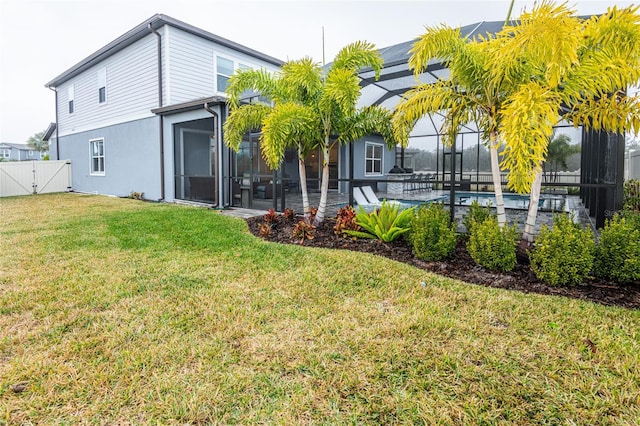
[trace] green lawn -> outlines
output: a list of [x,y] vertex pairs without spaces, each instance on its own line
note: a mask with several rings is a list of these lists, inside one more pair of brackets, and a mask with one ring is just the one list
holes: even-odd
[[[212,423],[325,424],[637,424],[640,420],[640,312],[573,300],[490,289],[443,278],[394,261],[366,254],[278,245],[261,241],[248,233],[245,223],[210,210],[96,196],[61,194],[0,199],[0,424],[208,424]],[[27,381],[26,391],[14,394],[11,384]]]

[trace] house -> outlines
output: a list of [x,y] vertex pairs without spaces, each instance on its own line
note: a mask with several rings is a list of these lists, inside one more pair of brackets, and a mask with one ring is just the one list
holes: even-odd
[[[279,172],[269,170],[261,156],[257,133],[248,134],[238,153],[230,151],[223,142],[222,126],[228,113],[225,90],[230,77],[237,69],[254,68],[277,72],[282,61],[165,15],[158,14],[145,21],[48,82],[45,86],[55,91],[56,125],[49,133],[51,159],[70,159],[73,165],[73,185],[75,191],[127,196],[132,192],[144,193],[145,198],[171,202],[180,200],[202,202],[215,206],[236,204],[251,205],[251,200],[270,199],[282,186],[293,192],[298,188],[298,163],[295,153],[288,153]],[[372,136],[354,146],[354,157],[363,159],[354,166],[354,177],[379,178],[395,164],[395,153],[387,151],[379,137]],[[346,147],[337,147],[332,151],[330,166],[333,190],[345,191],[346,185],[338,186],[338,178],[347,178],[348,154]],[[321,171],[320,154],[312,153],[307,160],[308,185],[317,189]]]
[[[228,205],[241,193],[236,187],[248,175],[251,189],[249,197],[272,198],[268,187],[274,176],[261,158],[256,134],[248,135],[238,154],[230,152],[222,142],[221,126],[227,114],[225,90],[228,79],[238,68],[263,68],[275,72],[283,62],[276,59],[164,15],[155,15],[52,80],[45,85],[55,90],[57,123],[55,135],[51,134],[53,158],[71,159],[73,166],[74,190],[123,196],[134,192],[144,192],[146,198],[165,201],[186,200]],[[362,157],[369,150],[374,157],[370,162],[377,175],[382,169],[381,142],[362,144]],[[280,174],[292,180],[286,184],[293,188],[298,171],[295,157],[287,156]],[[312,154],[307,169],[311,188],[316,186],[321,172],[320,157]],[[331,172],[335,180],[341,167],[337,151],[332,153]]]
[[23,161],[42,160],[47,153],[34,150],[34,149],[27,144],[7,143],[0,143],[0,161]]
[[94,53],[47,83],[46,87],[55,90],[57,129],[52,137],[51,158],[70,159],[73,165],[74,190],[123,196],[134,192],[144,192],[146,198],[157,200],[196,199],[216,204],[224,202],[225,195],[223,175],[229,176],[229,153],[222,143],[221,125],[226,115],[224,91],[229,78],[237,68],[262,68],[277,72],[281,61],[165,15],[157,14]]

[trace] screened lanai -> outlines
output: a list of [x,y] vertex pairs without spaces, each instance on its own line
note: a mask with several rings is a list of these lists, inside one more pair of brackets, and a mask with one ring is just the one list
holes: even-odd
[[[567,210],[567,204],[561,200],[571,193],[578,195],[597,226],[602,228],[605,219],[621,208],[624,154],[624,135],[587,131],[562,121],[556,126],[555,135],[564,135],[569,144],[575,146],[576,153],[559,161],[554,158],[555,153],[550,148],[548,160],[544,167],[543,186],[549,201],[544,208]],[[407,148],[397,148],[396,163],[399,169],[405,170],[404,177],[409,194],[419,190],[423,175],[431,177],[431,188],[439,190],[451,200],[463,200],[470,192],[493,192],[489,152],[485,146],[474,122],[461,128],[454,147],[443,146],[441,138],[442,114],[431,114],[418,122],[411,134]],[[448,70],[442,62],[433,60],[423,73],[416,77],[409,67],[410,50],[416,40],[412,40],[379,50],[384,60],[384,67],[377,81],[373,70],[366,70],[360,73],[362,90],[360,105],[381,105],[393,110],[404,93],[419,82],[429,84],[448,77]],[[471,38],[497,33],[502,27],[503,21],[473,23],[460,28],[461,36]],[[503,191],[506,189],[506,172],[502,172]],[[449,204],[453,214],[457,201]],[[400,178],[396,175],[387,177],[394,180]]]
[[[485,194],[488,201],[493,190],[489,154],[474,123],[462,127],[454,147],[443,146],[440,130],[443,122],[443,115],[435,113],[421,119],[410,135],[408,147],[381,155],[379,175],[362,177],[358,172],[361,163],[377,160],[375,146],[359,147],[358,143],[336,148],[330,163],[331,174],[329,212],[347,204],[355,205],[352,187],[371,186],[380,198],[409,200],[416,202],[434,200],[443,201],[448,204],[453,216],[456,205],[465,205],[476,197],[475,193]],[[605,218],[621,208],[624,153],[624,136],[584,131],[560,122],[555,134],[567,136],[570,145],[581,147],[578,152],[556,164],[549,160],[545,165],[543,181],[544,192],[542,210],[568,210],[567,198],[572,194],[584,203],[596,226],[603,227]],[[410,52],[415,40],[411,40],[379,50],[385,64],[377,81],[373,70],[364,70],[360,73],[362,92],[358,106],[381,105],[393,111],[405,92],[418,82],[431,83],[448,78],[448,70],[441,61],[432,61],[424,72],[417,77],[409,67]],[[255,181],[253,190],[243,192],[252,195],[251,208],[274,208],[281,211],[286,207],[301,208],[295,153],[291,152],[280,170],[275,172],[263,170],[259,163],[259,152],[252,155],[256,163],[251,169],[251,182]],[[460,28],[461,35],[471,38],[498,32],[504,23],[496,21],[475,23]],[[311,167],[307,171],[311,205],[317,205],[318,194],[313,189],[319,187],[318,157],[312,154],[307,160]],[[249,181],[246,172],[236,174],[236,187],[246,187]],[[513,205],[526,210],[527,196]],[[506,190],[506,172],[502,173],[503,190]],[[253,140],[257,140],[257,135],[248,135]],[[258,180],[253,176],[260,169]],[[248,146],[256,146],[253,142],[247,141]],[[236,201],[243,197],[236,194]]]

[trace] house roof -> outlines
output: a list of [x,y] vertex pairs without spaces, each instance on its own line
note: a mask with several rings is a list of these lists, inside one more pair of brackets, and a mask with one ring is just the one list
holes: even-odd
[[44,133],[43,138],[44,141],[49,141],[49,140],[53,134],[56,129],[56,123],[50,123]]
[[167,115],[206,108],[209,105],[217,105],[226,103],[226,98],[221,96],[214,96],[212,97],[202,98],[190,101],[152,109],[151,112],[158,115]]
[[165,25],[169,25],[218,44],[249,55],[266,62],[277,66],[281,66],[283,61],[252,49],[204,30],[163,14],[156,14],[84,59],[75,65],[45,84],[45,87],[55,87],[79,74],[98,63],[127,47],[151,33],[150,27],[155,31]]
[[14,148],[20,150],[35,150],[27,144],[10,143],[2,142],[4,143],[0,143],[0,147],[7,147]]
[[[400,96],[416,84],[413,70],[409,69],[410,51],[416,39],[383,48],[378,50],[384,61],[384,65],[378,80],[376,80],[374,71],[369,68],[361,71],[360,76],[362,80],[361,85],[365,87],[375,85],[381,93],[379,97],[373,99],[373,104],[380,104],[391,98]],[[478,37],[496,34],[503,28],[504,21],[496,21],[488,22],[484,21],[460,27],[460,33],[462,37],[473,39]],[[447,75],[446,65],[441,60],[432,60],[423,74],[418,78],[425,83],[432,83]]]
[[[360,105],[381,105],[391,109],[395,108],[404,93],[419,83],[434,83],[440,79],[448,78],[449,72],[446,65],[442,60],[431,60],[423,73],[416,77],[413,70],[409,68],[410,51],[417,39],[378,49],[384,63],[379,78],[375,80],[375,72],[370,68],[362,70],[359,74],[362,88],[360,101]],[[471,39],[481,36],[494,35],[504,27],[504,21],[494,21],[488,22],[484,21],[464,26],[459,28],[461,36]],[[442,114],[433,113],[419,120],[410,137],[433,136],[439,135],[442,124]],[[463,127],[462,132],[478,132],[475,124],[471,123]]]

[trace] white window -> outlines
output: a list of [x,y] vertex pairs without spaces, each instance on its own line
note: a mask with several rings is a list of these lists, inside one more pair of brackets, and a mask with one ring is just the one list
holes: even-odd
[[33,150],[29,150],[28,153],[28,154],[31,158],[34,154],[34,151]]
[[72,85],[68,87],[68,110],[69,114],[75,113],[74,112],[74,85]]
[[100,139],[96,139],[90,140],[90,157],[91,162],[90,169],[90,175],[105,175],[105,160],[104,139]]
[[2,149],[1,152],[2,157],[5,158],[10,158],[10,150],[8,149]]
[[365,142],[365,175],[382,175],[383,154],[384,148],[383,144],[374,143],[370,142]]
[[234,62],[231,60],[220,56],[216,56],[216,64],[217,76],[216,80],[217,84],[217,92],[225,92],[228,86],[228,82],[229,78],[233,75],[234,71]]
[[102,68],[97,71],[98,94],[98,99],[99,103],[106,103],[106,89],[107,85],[106,76],[106,68]]
[[47,154],[43,151],[40,151],[40,159],[44,159],[46,155]]

